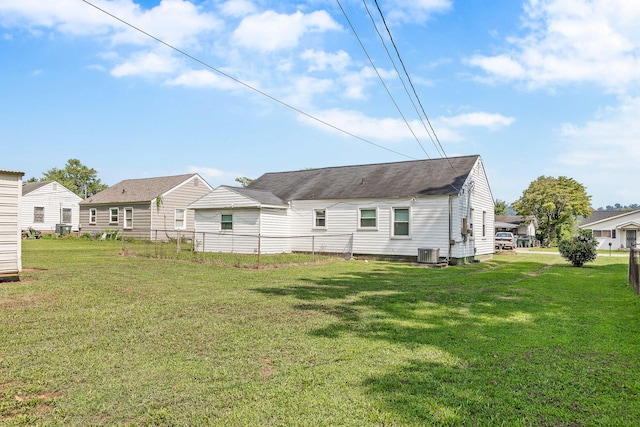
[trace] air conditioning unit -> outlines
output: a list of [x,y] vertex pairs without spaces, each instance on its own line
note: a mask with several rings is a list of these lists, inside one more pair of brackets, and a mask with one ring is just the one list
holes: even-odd
[[418,263],[434,263],[434,264],[439,262],[439,248],[418,248]]

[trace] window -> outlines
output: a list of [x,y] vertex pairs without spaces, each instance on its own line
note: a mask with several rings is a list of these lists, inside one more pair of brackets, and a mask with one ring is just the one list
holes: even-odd
[[593,230],[592,235],[594,236],[592,237],[603,238],[609,238],[614,237],[615,239],[615,230],[605,230]]
[[468,228],[472,237],[474,234],[474,217],[475,211],[472,207],[470,210],[470,214]]
[[486,237],[486,222],[487,212],[485,211],[483,211],[482,216],[482,237]]
[[70,208],[63,208],[62,211],[62,223],[66,224],[70,224],[72,221],[72,209]]
[[89,224],[96,224],[97,210],[96,208],[91,208],[89,211]]
[[232,230],[233,228],[233,215],[229,214],[222,214],[221,217],[221,230]]
[[133,227],[133,208],[124,208],[124,228],[127,229],[132,229]]
[[317,228],[326,228],[326,210],[324,209],[315,209],[314,212],[314,226]]
[[44,223],[44,207],[34,207],[34,223]]
[[174,226],[176,230],[182,230],[186,229],[186,209],[176,209],[175,212],[175,217]]
[[110,224],[118,224],[119,222],[119,208],[110,208]]
[[376,209],[359,209],[359,228],[371,228],[375,229],[377,226],[377,213]]
[[410,216],[408,208],[393,208],[393,236],[398,237],[409,237],[409,222]]

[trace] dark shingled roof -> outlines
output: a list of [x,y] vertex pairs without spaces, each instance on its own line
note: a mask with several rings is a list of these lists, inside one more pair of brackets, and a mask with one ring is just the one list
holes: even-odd
[[182,175],[124,180],[96,194],[81,202],[79,204],[98,204],[121,203],[149,202],[197,174],[184,174]]
[[266,173],[251,183],[246,189],[269,191],[284,201],[296,200],[386,198],[458,194],[479,156],[470,156],[376,164],[321,168],[287,172]]
[[22,189],[22,194],[23,196],[29,194],[29,193],[50,183],[54,181],[48,180],[46,181],[32,182],[24,183]]
[[589,217],[585,218],[581,223],[580,226],[584,226],[593,223],[597,222],[618,216],[628,214],[636,211],[604,211],[594,210]]
[[242,195],[258,202],[263,205],[286,205],[287,203],[282,200],[269,191],[263,190],[258,190],[249,188],[233,187],[227,186],[223,186]]

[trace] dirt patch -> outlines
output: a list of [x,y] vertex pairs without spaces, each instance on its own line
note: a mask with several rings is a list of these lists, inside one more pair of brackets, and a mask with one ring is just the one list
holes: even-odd
[[275,370],[269,358],[267,357],[262,359],[262,365],[260,371],[260,376],[265,379],[269,378],[273,375]]

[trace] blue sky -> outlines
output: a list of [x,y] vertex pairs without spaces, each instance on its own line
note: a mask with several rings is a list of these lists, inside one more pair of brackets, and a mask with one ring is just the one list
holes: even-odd
[[[261,0],[161,0],[86,0],[197,59],[198,62],[139,32],[81,0],[1,0],[0,11],[0,169],[25,171],[25,178],[36,177],[74,157],[98,171],[98,177],[110,186],[123,179],[199,172],[212,186],[235,185],[236,176],[255,178],[266,172],[443,157],[477,154],[483,157],[494,198],[511,202],[519,198],[531,182],[541,175],[572,177],[585,186],[595,208],[616,203],[640,203],[640,25],[640,3],[634,0],[377,0],[300,0],[296,2]],[[380,18],[378,5],[442,149],[430,137],[418,102],[406,95],[412,91]]]

